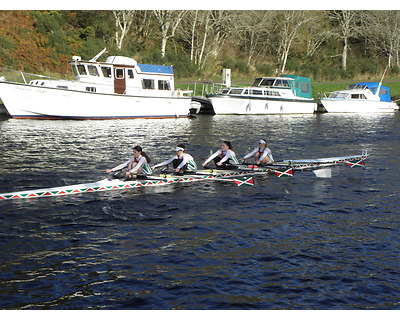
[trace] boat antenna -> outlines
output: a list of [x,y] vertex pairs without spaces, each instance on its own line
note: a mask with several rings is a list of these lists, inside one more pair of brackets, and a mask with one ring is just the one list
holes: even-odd
[[387,65],[380,81],[376,92],[376,93],[374,94],[378,96],[380,91],[381,86],[383,81],[383,79],[386,73],[389,66],[390,65]]
[[96,56],[91,59],[90,62],[96,62],[99,57],[104,53],[108,51],[107,50],[105,47],[103,50],[99,52]]

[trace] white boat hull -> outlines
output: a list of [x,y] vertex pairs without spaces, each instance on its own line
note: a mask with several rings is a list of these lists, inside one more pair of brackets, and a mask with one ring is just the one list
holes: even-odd
[[295,99],[284,99],[262,98],[247,98],[231,96],[224,96],[210,96],[209,98],[212,104],[215,114],[220,115],[262,115],[285,114],[311,114],[315,112],[317,105],[315,101],[310,99],[303,99],[299,98]]
[[186,97],[168,97],[138,96],[119,94],[109,94],[88,92],[36,86],[10,82],[0,82],[0,97],[10,115],[15,118],[61,119],[101,119],[124,118],[162,118],[185,117],[188,115],[192,98]]
[[343,99],[338,99],[322,98],[321,102],[328,113],[389,113],[398,110],[397,104],[393,102],[378,101],[364,100],[359,100],[351,99],[347,100]]

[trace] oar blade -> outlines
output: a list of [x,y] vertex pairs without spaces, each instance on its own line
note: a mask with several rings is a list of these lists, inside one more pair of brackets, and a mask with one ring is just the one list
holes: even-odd
[[243,177],[239,178],[235,178],[234,181],[237,185],[238,186],[254,186],[254,181],[253,177]]

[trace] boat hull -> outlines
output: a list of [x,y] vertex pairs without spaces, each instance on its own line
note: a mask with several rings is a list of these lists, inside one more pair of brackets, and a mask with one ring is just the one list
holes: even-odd
[[248,97],[244,98],[240,96],[224,95],[212,95],[208,97],[212,104],[215,114],[220,115],[262,115],[285,114],[311,114],[315,112],[317,105],[315,101],[311,99],[276,99],[264,97],[256,98],[250,98]]
[[[126,181],[115,179],[105,179],[96,182],[64,186],[42,189],[26,190],[0,194],[0,200],[23,199],[29,199],[47,197],[62,196],[69,195],[92,192],[108,191],[117,190],[168,185],[178,183],[183,183],[215,179],[213,180],[233,178],[246,175],[255,171],[252,170],[245,170],[243,171],[230,171],[200,172],[196,175],[174,176],[176,175],[166,176],[163,175],[159,177],[154,176],[150,176],[149,179]],[[271,171],[270,169],[266,169],[257,171],[267,173]]]
[[191,98],[187,97],[166,97],[138,96],[118,94],[109,94],[70,90],[55,88],[34,86],[32,85],[9,82],[0,82],[0,96],[7,110],[12,117],[17,118],[54,119],[104,119],[127,118],[167,118],[186,117],[189,113]]
[[398,106],[393,102],[378,101],[364,100],[351,100],[323,98],[322,97],[321,102],[328,113],[387,113],[394,112],[398,110]]

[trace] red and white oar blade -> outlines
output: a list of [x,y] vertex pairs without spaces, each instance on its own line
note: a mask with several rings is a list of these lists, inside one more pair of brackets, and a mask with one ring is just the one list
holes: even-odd
[[292,177],[293,175],[293,170],[290,166],[290,168],[285,168],[275,169],[274,172],[278,177],[289,176],[287,177]]
[[352,168],[355,167],[364,167],[365,165],[364,161],[361,159],[359,160],[352,160],[346,161],[344,162]]
[[235,178],[234,181],[237,185],[238,186],[254,186],[254,181],[253,177],[245,177],[241,178]]

